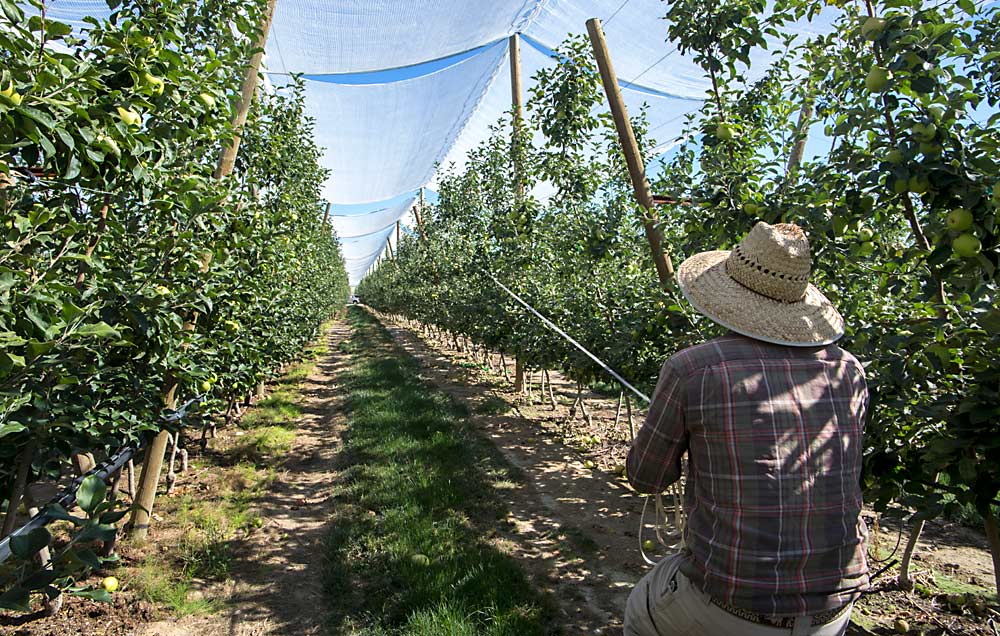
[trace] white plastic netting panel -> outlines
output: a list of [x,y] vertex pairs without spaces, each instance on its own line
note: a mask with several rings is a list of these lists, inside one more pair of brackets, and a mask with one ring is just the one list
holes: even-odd
[[[525,35],[550,48],[556,47],[570,34],[586,34],[586,20],[597,17],[601,19],[616,73],[623,86],[632,83],[678,97],[703,98],[710,85],[703,72],[687,55],[681,56],[675,44],[667,42],[667,22],[663,19],[668,9],[667,3],[660,0],[547,0],[525,30]],[[829,8],[811,22],[805,20],[783,27],[783,32],[798,34],[804,37],[829,31],[838,10]],[[748,79],[757,79],[765,69],[768,61],[777,48],[777,42],[769,37],[769,51],[757,50],[751,55],[753,63]]]
[[403,81],[379,84],[341,84],[307,79],[306,100],[308,114],[316,119],[315,137],[318,144],[326,150],[322,164],[333,171],[324,193],[325,198],[335,203],[360,203],[386,200],[421,187],[431,179],[437,162],[443,158],[462,131],[503,61],[506,48],[505,43],[497,43],[474,56],[444,69]]
[[543,0],[338,0],[278,0],[268,45],[272,72],[295,72],[309,74],[351,73],[387,69],[413,65],[462,52],[499,40],[518,30],[533,17]]
[[[86,17],[92,17],[102,20],[107,18],[111,15],[112,11],[104,0],[47,0],[46,5],[46,15],[58,21],[68,24],[78,30],[90,27],[82,20]],[[33,15],[39,12],[27,2],[18,3],[27,14]]]
[[[621,91],[630,116],[636,116],[645,108],[648,125],[648,135],[657,142],[653,157],[671,147],[681,135],[686,115],[699,109],[703,102],[701,98],[678,98],[666,96],[660,93],[643,89],[622,87]],[[468,153],[490,136],[490,126],[504,119],[511,107],[511,88],[509,58],[505,56],[502,66],[493,85],[483,99],[479,108],[470,120],[465,130],[441,164],[442,172],[453,165],[460,170],[465,164]],[[534,77],[539,70],[552,67],[557,63],[550,51],[523,38],[520,45],[523,98],[527,101],[532,87],[536,84]],[[603,98],[598,110],[609,110]],[[439,172],[431,182],[431,187],[437,187]],[[536,145],[542,145],[545,141],[538,136],[535,140]],[[535,195],[551,192],[545,188],[541,188]]]

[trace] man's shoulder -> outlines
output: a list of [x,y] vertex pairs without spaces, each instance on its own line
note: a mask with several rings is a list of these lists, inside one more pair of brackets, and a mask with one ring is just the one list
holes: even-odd
[[689,375],[727,363],[749,360],[773,360],[788,359],[811,360],[852,365],[863,371],[861,364],[851,353],[834,344],[818,347],[802,348],[771,344],[738,334],[731,333],[684,349],[671,356],[663,365],[682,375]]

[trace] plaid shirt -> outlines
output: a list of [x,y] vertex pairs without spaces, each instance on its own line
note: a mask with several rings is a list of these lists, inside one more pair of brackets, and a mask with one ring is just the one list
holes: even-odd
[[867,529],[860,517],[862,498],[859,484],[862,455],[862,428],[869,395],[862,366],[851,354],[834,345],[812,348],[779,346],[731,334],[679,352],[665,362],[644,427],[637,434],[628,457],[627,472],[631,484],[640,492],[657,493],[680,477],[682,454],[690,452],[684,505],[689,519],[684,531],[687,556],[680,570],[698,587],[718,601],[734,607],[774,616],[813,614],[851,602],[869,584],[866,557]]

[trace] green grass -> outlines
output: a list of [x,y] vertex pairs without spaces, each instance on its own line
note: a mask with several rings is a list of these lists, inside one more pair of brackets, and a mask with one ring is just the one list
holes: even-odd
[[525,636],[556,633],[550,601],[533,587],[514,559],[500,551],[493,541],[499,521],[507,515],[495,483],[517,481],[517,472],[505,463],[497,451],[468,428],[467,412],[445,395],[418,380],[418,366],[410,356],[392,348],[386,331],[360,308],[350,308],[348,318],[354,331],[345,348],[353,354],[352,367],[346,382],[349,423],[344,445],[347,461],[338,494],[342,504],[332,523],[328,544],[326,590],[333,611],[330,633],[368,634]]

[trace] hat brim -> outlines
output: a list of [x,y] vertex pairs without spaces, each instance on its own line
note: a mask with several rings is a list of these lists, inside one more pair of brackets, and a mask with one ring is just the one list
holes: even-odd
[[695,309],[722,326],[746,336],[772,343],[790,346],[820,346],[833,343],[844,334],[844,320],[832,303],[813,285],[808,285],[805,297],[799,302],[789,303],[768,298],[745,287],[728,275],[725,262],[731,251],[711,251],[697,254],[686,259],[678,269],[678,283],[683,294]]

